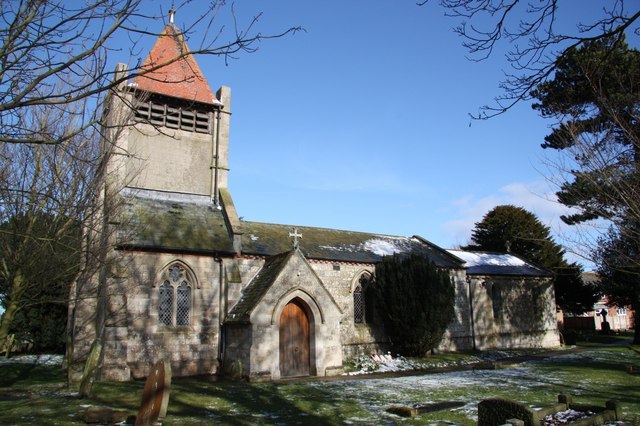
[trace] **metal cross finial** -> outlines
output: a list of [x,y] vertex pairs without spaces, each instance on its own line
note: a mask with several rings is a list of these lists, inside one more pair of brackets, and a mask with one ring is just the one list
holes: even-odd
[[289,237],[293,237],[293,248],[296,249],[298,248],[298,238],[302,238],[302,234],[299,234],[297,228],[294,228],[293,232],[289,232]]
[[174,18],[176,11],[173,6],[173,3],[172,6],[169,12],[170,22],[172,25],[174,22]]

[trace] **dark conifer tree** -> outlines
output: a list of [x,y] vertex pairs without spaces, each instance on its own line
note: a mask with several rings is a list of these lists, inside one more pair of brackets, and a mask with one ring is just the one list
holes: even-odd
[[386,257],[376,267],[376,279],[373,288],[377,311],[383,323],[394,350],[403,355],[420,356],[437,347],[454,315],[454,305],[455,289],[448,271],[440,270],[424,256],[414,255],[403,257],[397,255]]
[[508,252],[519,255],[529,261],[554,273],[555,281],[556,304],[566,312],[581,313],[591,309],[596,299],[596,289],[584,283],[581,277],[581,267],[576,264],[569,264],[564,258],[565,252],[562,247],[553,241],[548,227],[542,224],[534,214],[523,208],[510,205],[502,205],[496,207],[485,215],[482,221],[478,222],[472,232],[472,244],[463,248],[469,250],[497,252]]
[[[568,179],[561,187],[558,196],[560,202],[576,209],[577,213],[562,218],[567,224],[576,224],[603,217],[612,224],[610,233],[601,238],[594,252],[603,284],[602,289],[611,301],[626,302],[640,308],[640,294],[637,289],[637,283],[640,278],[640,253],[637,248],[640,244],[640,78],[640,51],[629,47],[623,34],[585,42],[570,49],[556,61],[554,78],[538,86],[531,95],[539,101],[533,106],[542,116],[558,120],[542,146],[566,152],[573,162],[572,169],[564,171]],[[636,343],[640,342],[640,337],[636,332]]]

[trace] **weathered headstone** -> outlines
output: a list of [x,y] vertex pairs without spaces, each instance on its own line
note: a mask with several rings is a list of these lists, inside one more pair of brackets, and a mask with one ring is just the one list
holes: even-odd
[[110,424],[121,423],[127,420],[128,416],[128,412],[125,410],[115,410],[109,407],[89,407],[80,415],[83,421],[88,424]]
[[171,371],[170,364],[163,361],[158,361],[152,368],[145,383],[140,409],[135,424],[137,426],[152,426],[165,417],[167,411],[169,399],[171,383]]

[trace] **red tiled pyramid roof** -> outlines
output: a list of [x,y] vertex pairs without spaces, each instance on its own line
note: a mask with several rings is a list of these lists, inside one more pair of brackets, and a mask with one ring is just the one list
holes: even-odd
[[[134,82],[138,89],[177,98],[211,104],[218,103],[193,56],[188,54],[169,64],[135,77]],[[175,25],[169,23],[160,35],[141,67],[141,71],[169,62],[173,60],[186,52],[190,52],[182,35]]]

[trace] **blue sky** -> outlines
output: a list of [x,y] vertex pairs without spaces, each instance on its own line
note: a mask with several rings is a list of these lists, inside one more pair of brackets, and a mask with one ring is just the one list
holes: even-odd
[[[470,62],[459,38],[451,29],[457,22],[444,16],[444,10],[434,4],[419,8],[414,1],[352,0],[311,2],[287,0],[237,2],[238,25],[244,26],[255,13],[264,12],[256,28],[263,34],[275,33],[292,26],[304,26],[305,32],[259,43],[259,51],[226,62],[222,58],[200,57],[196,58],[214,92],[221,84],[232,88],[230,160],[230,188],[239,214],[246,220],[343,229],[404,236],[419,235],[447,249],[468,243],[473,224],[497,204],[515,204],[533,212],[554,231],[558,242],[564,243],[559,216],[565,209],[551,200],[556,187],[547,180],[555,154],[539,147],[551,123],[543,121],[526,103],[518,106],[506,114],[487,121],[472,121],[469,116],[499,93],[498,84],[507,65],[499,52],[486,62]],[[175,16],[177,26],[192,19],[190,11],[182,9]],[[562,2],[572,15],[580,2]],[[231,22],[223,16],[216,24]]]

